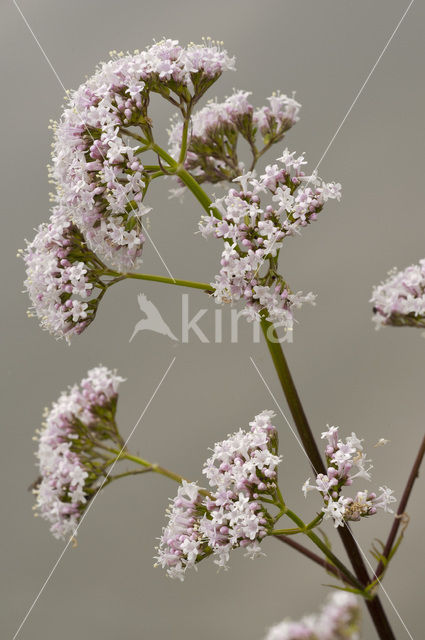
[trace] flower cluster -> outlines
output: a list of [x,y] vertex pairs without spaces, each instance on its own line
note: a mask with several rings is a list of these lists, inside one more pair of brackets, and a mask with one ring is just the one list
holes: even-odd
[[276,429],[271,422],[274,412],[264,411],[250,423],[251,431],[240,430],[214,446],[213,454],[205,463],[203,472],[208,480],[211,492],[201,491],[196,483],[183,483],[170,506],[168,525],[164,528],[158,549],[157,563],[167,569],[168,576],[183,579],[187,569],[212,553],[215,557],[215,563],[221,567],[227,567],[230,551],[238,547],[243,547],[250,558],[261,554],[259,544],[272,528],[273,520],[261,500],[265,496],[275,496],[277,477],[277,467],[282,458],[277,454],[277,436]]
[[374,313],[373,320],[377,329],[385,325],[400,326],[409,326],[425,328],[425,259],[421,259],[419,264],[409,266],[404,271],[390,270],[388,279],[374,288],[371,300]]
[[217,44],[180,46],[176,40],[163,40],[140,52],[115,55],[109,62],[101,64],[94,75],[69,96],[68,104],[59,123],[54,125],[55,135],[52,160],[51,177],[56,184],[60,206],[67,210],[69,218],[80,228],[88,244],[108,265],[124,272],[132,269],[139,264],[143,242],[142,218],[150,209],[143,202],[150,180],[150,173],[141,162],[140,154],[152,148],[152,130],[148,110],[150,92],[158,93],[182,109],[198,100],[225,69],[234,69],[234,61]]
[[104,276],[108,275],[107,269],[94,253],[87,248],[84,238],[76,225],[71,222],[58,206],[54,211],[49,222],[39,226],[35,237],[27,246],[23,254],[27,276],[24,284],[29,295],[32,305],[29,315],[34,311],[40,321],[41,326],[59,338],[66,337],[68,343],[72,335],[81,333],[94,319],[100,299],[108,285]]
[[[253,156],[254,164],[267,148],[283,139],[284,135],[299,119],[298,114],[301,105],[293,98],[277,93],[268,98],[269,105],[256,110],[248,99],[251,93],[246,91],[237,90],[223,102],[210,101],[204,108],[193,114],[191,121],[191,129],[185,166],[199,183],[206,182],[214,183],[232,180],[243,172],[243,165],[238,159],[237,150],[238,136],[240,135],[248,142]],[[179,157],[182,139],[183,125],[180,121],[173,121],[169,133],[169,152],[175,159]],[[256,141],[258,130],[261,134],[264,147],[258,151]]]
[[[233,180],[240,183],[240,192],[232,188],[225,197],[216,200],[213,204],[214,209],[210,216],[204,215],[199,224],[200,231],[205,238],[212,236],[224,239],[225,245],[221,259],[221,270],[212,284],[217,303],[243,300],[245,304],[244,314],[248,320],[259,320],[263,317],[280,324],[286,332],[286,339],[290,339],[293,326],[293,309],[299,308],[304,302],[314,302],[314,294],[293,293],[277,271],[278,256],[284,239],[295,234],[303,227],[315,220],[328,199],[340,199],[340,184],[322,182],[316,175],[306,176],[302,169],[305,161],[303,156],[296,157],[286,149],[278,160],[279,164],[268,165],[258,180],[252,171]],[[260,193],[271,194],[272,205],[261,206]],[[265,275],[261,275],[262,267],[268,261],[269,269]]]
[[107,440],[121,449],[122,442],[115,425],[115,416],[118,386],[124,379],[118,376],[115,372],[100,366],[89,371],[79,385],[75,385],[64,392],[45,414],[46,420],[38,434],[39,447],[36,454],[41,477],[35,482],[36,511],[51,524],[50,530],[56,538],[64,538],[69,535],[75,535],[77,524],[89,501],[100,487],[106,476],[108,468],[116,457],[105,453],[104,445]]
[[327,465],[327,475],[318,473],[314,485],[310,484],[310,478],[307,479],[303,486],[303,490],[305,497],[310,490],[317,490],[323,498],[325,505],[322,510],[325,519],[333,519],[335,527],[343,526],[345,521],[358,521],[363,517],[375,514],[378,508],[382,508],[386,512],[393,512],[389,505],[397,500],[393,497],[393,491],[385,486],[379,488],[381,492],[379,496],[366,490],[357,492],[354,498],[347,497],[341,494],[342,489],[347,486],[351,486],[354,480],[359,478],[370,481],[371,477],[370,471],[373,467],[363,450],[362,441],[353,433],[343,441],[339,437],[339,427],[332,426],[326,431],[322,433],[322,439],[326,439],[328,443],[325,450]]
[[285,620],[270,629],[264,640],[360,640],[359,628],[360,618],[360,609],[358,601],[354,595],[344,592],[339,592],[332,595],[324,606],[319,614],[306,616],[299,621]]

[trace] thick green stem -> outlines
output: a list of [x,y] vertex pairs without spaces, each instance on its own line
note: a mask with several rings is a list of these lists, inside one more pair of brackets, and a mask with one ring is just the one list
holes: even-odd
[[[311,463],[315,473],[326,473],[326,469],[322,459],[309,424],[302,405],[274,326],[266,320],[262,320],[262,326],[263,332],[281,385],[302,443]],[[349,557],[357,578],[364,587],[369,584],[370,580],[366,566],[349,527],[347,526],[337,528],[345,549]],[[396,640],[379,598],[375,596],[373,600],[366,601],[366,605],[373,621],[380,640]]]
[[304,522],[293,512],[289,509],[286,509],[286,514],[300,529],[324,554],[332,564],[336,566],[350,581],[351,583],[356,585],[356,587],[362,591],[364,590],[364,586],[345,566],[332,552],[320,538],[310,529],[308,529]]
[[177,161],[161,147],[155,143],[151,143],[150,147],[161,159],[168,163],[170,169],[175,172],[179,165]]
[[305,413],[299,397],[275,329],[272,323],[266,320],[262,320],[261,324],[264,335],[280,382],[294,420],[300,438],[315,473],[327,473]]
[[179,160],[179,164],[182,165],[184,164],[186,157],[187,150],[188,144],[188,133],[190,121],[190,110],[186,115],[183,126],[182,135],[182,140],[180,153]]
[[178,163],[163,149],[158,145],[154,143],[152,146],[153,151],[158,154],[158,156],[167,162],[174,174],[178,176],[194,195],[208,214],[213,213],[216,218],[221,219],[221,216],[215,208],[211,209],[211,200],[206,193],[195,179],[184,167],[182,163]]
[[182,167],[181,166],[177,169],[176,174],[182,181],[190,190],[200,203],[204,210],[209,214],[213,213],[216,218],[221,219],[221,216],[217,209],[211,206],[212,202],[206,193],[199,184],[193,177],[193,176]]

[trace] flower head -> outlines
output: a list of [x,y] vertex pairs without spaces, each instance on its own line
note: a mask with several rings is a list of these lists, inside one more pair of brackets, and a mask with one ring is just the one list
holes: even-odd
[[101,64],[94,74],[75,91],[69,95],[68,103],[59,122],[53,126],[55,131],[52,159],[51,178],[56,184],[60,206],[67,210],[69,218],[79,227],[89,246],[107,265],[123,272],[133,269],[140,263],[144,237],[142,219],[151,209],[143,202],[151,179],[141,160],[141,154],[150,149],[153,141],[148,109],[150,93],[158,93],[175,105],[193,105],[226,69],[234,69],[234,60],[216,43],[183,47],[175,40],[168,39],[156,43],[141,52],[130,54],[117,54],[108,62]]
[[269,629],[266,640],[359,640],[360,608],[356,597],[350,593],[338,592],[329,597],[319,614],[305,616],[299,621],[292,621],[287,619]]
[[185,483],[179,489],[177,497],[171,502],[168,525],[164,528],[158,549],[157,563],[167,569],[168,576],[183,579],[187,569],[209,555],[214,555],[214,561],[218,566],[226,568],[231,550],[238,547],[244,548],[248,557],[256,557],[262,554],[259,544],[272,528],[273,521],[261,499],[276,493],[277,467],[282,458],[277,453],[277,432],[271,421],[274,415],[272,411],[263,411],[250,424],[250,431],[240,430],[221,442],[215,444],[212,455],[205,463],[203,472],[208,480],[210,491],[200,490],[196,483],[189,484]]
[[108,273],[107,268],[87,246],[84,238],[77,226],[68,219],[61,208],[56,207],[48,223],[40,225],[34,239],[27,246],[23,254],[27,277],[24,283],[32,304],[32,309],[38,317],[43,328],[59,338],[65,337],[69,343],[72,335],[79,334],[93,321],[100,300],[108,285],[106,277]]
[[417,264],[410,266],[403,271],[398,271],[394,269],[389,272],[387,280],[374,287],[371,300],[374,313],[373,320],[377,329],[385,325],[400,326],[409,326],[425,328],[425,258]]
[[385,487],[380,487],[381,495],[365,491],[358,491],[354,498],[344,496],[341,492],[344,488],[352,485],[354,480],[358,479],[371,480],[370,472],[373,467],[363,450],[362,441],[353,433],[343,441],[339,436],[339,427],[328,426],[328,430],[322,433],[322,438],[328,442],[325,451],[327,466],[327,474],[319,473],[316,477],[314,485],[310,483],[310,478],[307,479],[302,488],[305,498],[308,492],[316,490],[320,493],[324,501],[324,506],[322,510],[325,519],[333,520],[335,527],[343,526],[346,521],[359,521],[362,517],[374,515],[379,507],[385,511],[392,512],[389,505],[396,501],[392,490]]
[[[255,161],[268,147],[281,141],[286,133],[298,120],[298,113],[301,105],[293,98],[277,93],[268,98],[270,105],[256,110],[249,100],[250,91],[235,90],[224,102],[211,101],[203,108],[193,114],[185,166],[196,178],[199,183],[206,182],[214,183],[231,180],[238,177],[243,170],[243,164],[238,160],[237,145],[239,136],[245,139],[251,147]],[[180,152],[183,128],[182,122],[173,119],[169,134],[169,150],[171,155],[177,159]],[[258,152],[256,145],[258,130],[261,133],[264,149]]]
[[[312,293],[293,292],[278,271],[278,257],[284,241],[317,218],[327,200],[340,198],[340,184],[324,183],[315,175],[307,177],[301,168],[305,163],[303,156],[295,157],[295,153],[285,150],[278,164],[268,165],[258,180],[251,173],[234,178],[241,190],[230,189],[226,196],[215,201],[212,205],[222,218],[216,215],[202,216],[198,229],[205,238],[212,236],[223,239],[225,243],[221,259],[221,270],[212,284],[215,298],[218,303],[244,300],[245,306],[243,313],[249,321],[265,318],[282,326],[289,341],[292,337],[293,321],[293,311],[301,307],[305,302],[314,303],[315,297]],[[269,194],[273,204],[263,205],[260,200],[260,194]]]
[[69,535],[75,535],[78,523],[89,501],[99,489],[107,475],[107,471],[112,461],[111,454],[105,456],[105,445],[109,442],[113,446],[121,448],[122,442],[115,425],[115,415],[119,384],[125,379],[105,367],[99,366],[89,371],[79,385],[75,385],[64,392],[45,414],[45,422],[38,434],[39,447],[36,454],[40,475],[35,484],[36,506],[37,513],[51,524],[50,530],[56,538],[64,538]]

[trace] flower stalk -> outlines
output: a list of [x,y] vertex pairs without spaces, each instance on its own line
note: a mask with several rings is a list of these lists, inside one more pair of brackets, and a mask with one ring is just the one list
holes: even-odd
[[[269,321],[263,320],[261,324],[265,338],[268,347],[281,385],[301,440],[315,473],[327,473],[305,413],[275,329]],[[348,525],[338,528],[338,532],[351,562],[357,578],[363,589],[371,582],[363,559]],[[366,601],[366,605],[373,621],[376,630],[381,640],[396,640],[379,597],[375,595],[374,599]]]

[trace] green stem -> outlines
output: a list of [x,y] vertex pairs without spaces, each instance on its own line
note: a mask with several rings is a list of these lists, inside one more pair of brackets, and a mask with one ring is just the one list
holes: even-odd
[[286,509],[286,514],[300,529],[324,554],[328,559],[334,565],[354,584],[363,592],[365,587],[362,584],[329,549],[326,545],[312,530],[307,528],[307,526],[294,512],[289,509]]
[[211,207],[212,202],[206,193],[195,179],[184,167],[182,163],[178,163],[163,149],[154,142],[152,145],[152,150],[160,157],[167,162],[169,166],[173,171],[191,191],[200,203],[206,212],[209,214],[213,213],[216,218],[221,219],[220,213],[213,207]]
[[206,212],[209,214],[213,213],[214,216],[219,219],[222,217],[216,208],[212,206],[212,202],[206,193],[192,175],[182,167],[179,167],[175,173],[190,190],[197,199]]
[[[313,520],[302,528],[287,530],[286,531],[291,531],[291,534],[296,533],[304,533],[316,527],[321,522],[323,518],[323,514],[318,514]],[[273,530],[271,535],[286,535],[284,528],[283,530]],[[282,516],[287,513],[286,506],[282,512]]]
[[169,168],[175,171],[178,167],[179,166],[178,162],[161,147],[155,143],[154,142],[151,144],[151,148],[159,157],[167,162],[169,166]]
[[[126,459],[142,466],[146,469],[157,473],[175,481],[180,484],[186,479],[181,476],[164,468],[157,464],[149,462],[139,457],[132,454],[126,452],[122,452],[119,459]],[[118,456],[120,452],[116,452]]]
[[[309,458],[315,473],[322,473],[326,474],[326,470],[306,416],[291,374],[274,326],[266,320],[261,322],[263,331],[278,377],[304,448]],[[338,527],[338,532],[348,555],[358,580],[365,586],[369,584],[370,580],[364,561],[349,527]],[[380,640],[396,640],[379,597],[375,596],[373,600],[366,601],[366,605],[373,621]]]
[[118,479],[129,476],[142,474],[151,471],[150,467],[144,469],[138,470],[132,470],[124,472],[123,473],[112,476],[108,476],[107,480],[103,483],[102,488],[102,489],[112,482]]
[[295,535],[300,533],[304,533],[304,530],[299,528],[292,528],[288,529],[275,529],[269,534],[275,536],[286,535]]
[[303,408],[294,383],[280,343],[274,325],[264,318],[261,322],[261,326],[280,382],[290,409],[303,446],[306,452],[315,473],[327,473]]
[[212,289],[210,284],[205,283],[186,280],[176,279],[160,276],[150,274],[128,273],[124,274],[124,278],[159,282],[174,285],[204,290],[212,293]]
[[186,157],[188,142],[188,132],[190,121],[190,111],[188,111],[185,118],[183,126],[182,137],[182,141],[179,159],[179,164],[182,165],[184,164]]

